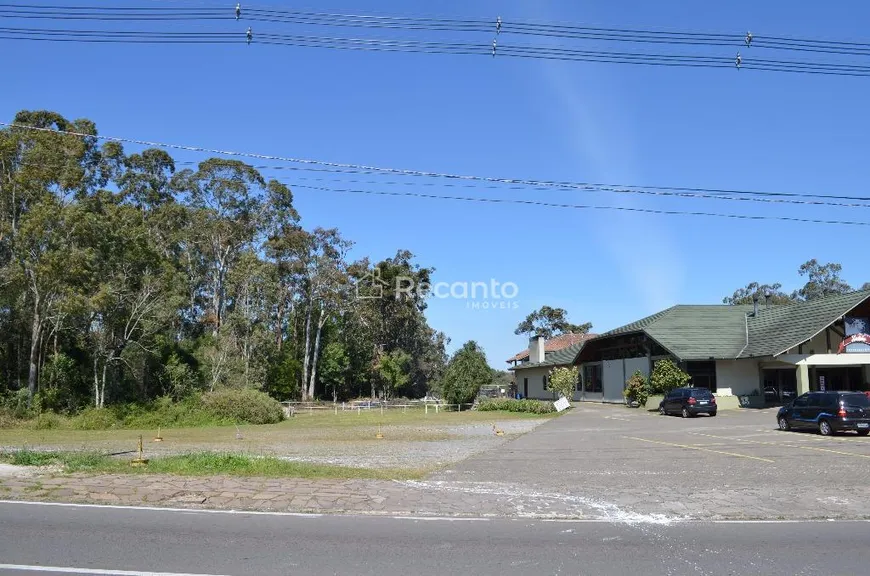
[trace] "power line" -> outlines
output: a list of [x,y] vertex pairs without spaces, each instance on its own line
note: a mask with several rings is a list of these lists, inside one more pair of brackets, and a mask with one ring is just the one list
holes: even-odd
[[760,221],[784,221],[796,223],[806,223],[836,225],[863,226],[870,226],[870,222],[814,219],[780,216],[729,214],[706,212],[652,209],[631,207],[560,203],[548,202],[533,200],[439,195],[410,192],[380,191],[352,189],[341,189],[293,184],[294,189],[299,188],[325,192],[402,197],[500,204],[516,204],[555,208],[590,210],[617,211],[662,215],[669,215],[703,217],[712,217],[732,219]]
[[[357,170],[380,174],[390,174],[498,184],[520,184],[534,186],[550,186],[562,189],[575,189],[594,186],[593,190],[607,191],[608,186],[573,183],[565,183],[520,179],[485,177],[368,166],[308,159],[303,159],[244,152],[213,149],[197,146],[162,143],[130,138],[87,134],[78,132],[0,122],[0,126],[11,128],[53,133],[85,138],[133,144],[149,147],[171,149],[193,152],[285,162],[343,170]],[[794,222],[864,226],[870,223],[850,221],[811,219],[781,216],[743,215],[646,209],[625,207],[603,207],[591,205],[566,204],[514,199],[484,199],[468,197],[428,195],[419,193],[387,192],[383,191],[355,191],[347,189],[325,189],[329,191],[396,196],[406,196],[500,203],[518,203],[554,207],[620,210],[668,215],[703,216],[753,220],[776,220]],[[723,190],[696,188],[642,187],[649,190],[668,191],[682,190],[718,193],[727,192]],[[794,197],[798,194],[730,191],[731,193]],[[819,197],[866,201],[870,199],[846,196],[812,196]],[[295,185],[301,188],[319,188],[303,185]],[[848,207],[868,207],[863,205],[845,206]],[[708,199],[717,199],[713,195]]]
[[[810,52],[859,56],[870,56],[870,42],[824,40],[770,35],[674,31],[586,26],[575,24],[534,22],[508,19],[456,18],[442,18],[411,16],[386,16],[289,10],[265,9],[245,6],[238,17],[250,22],[395,30],[466,32],[566,39],[717,47],[746,45],[761,49]],[[53,6],[27,4],[0,4],[0,17],[27,19],[112,21],[235,20],[236,16],[230,7],[199,8],[157,7]]]
[[[155,44],[240,44],[245,41],[243,34],[228,32],[182,32],[31,29],[0,27],[0,39],[12,40],[93,43]],[[365,38],[319,37],[264,33],[257,35],[256,42],[263,45],[317,48],[363,51],[420,53],[452,55],[495,55],[495,48],[485,44],[455,43]],[[509,46],[499,46],[497,54],[502,57],[600,63],[630,64],[652,66],[707,68],[732,68],[736,63],[730,58],[709,56],[614,52],[610,51],[590,51],[532,46]],[[870,77],[870,65],[834,64],[778,60],[741,60],[740,67],[752,70],[857,77]]]

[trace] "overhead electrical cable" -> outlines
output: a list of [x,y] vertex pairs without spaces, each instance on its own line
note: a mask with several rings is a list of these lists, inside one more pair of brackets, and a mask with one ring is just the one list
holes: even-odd
[[376,190],[342,189],[293,184],[291,187],[318,191],[351,194],[387,196],[458,201],[497,204],[514,204],[543,207],[568,209],[614,211],[661,215],[709,217],[744,220],[765,221],[783,221],[797,223],[803,223],[856,226],[870,226],[870,222],[819,219],[768,215],[727,214],[710,212],[671,210],[618,206],[606,206],[587,204],[581,204],[561,203],[509,198],[489,198],[428,194],[413,192],[403,192]]
[[232,8],[219,6],[200,8],[181,7],[89,6],[68,6],[2,3],[0,7],[0,16],[5,18],[80,21],[138,21],[243,20],[251,22],[313,26],[370,28],[390,30],[490,33],[569,40],[585,40],[720,47],[748,45],[753,48],[860,56],[870,56],[870,42],[828,40],[757,34],[677,31],[587,26],[575,24],[536,22],[509,19],[451,18],[370,15],[299,10],[287,10],[244,6],[237,18]]
[[[340,163],[318,160],[294,158],[245,152],[213,149],[197,146],[163,143],[130,138],[96,135],[56,129],[0,122],[0,126],[5,126],[10,128],[55,133],[76,137],[133,144],[149,147],[170,149],[227,156],[242,157],[332,168],[371,171],[380,174],[395,174],[405,176],[415,176],[453,180],[507,184],[524,184],[533,186],[546,185],[554,185],[561,189],[576,189],[581,186],[577,183],[564,183],[519,179],[485,177],[368,166],[356,164]],[[615,206],[600,206],[588,204],[568,204],[508,198],[493,199],[422,194],[422,193],[378,191],[364,191],[348,189],[326,189],[327,191],[394,196],[404,196],[499,203],[508,203],[570,208],[584,208],[600,210],[621,210],[654,214],[716,217],[753,220],[772,220],[826,224],[838,224],[860,226],[870,226],[870,222],[815,219],[776,215],[723,214],[719,213],[652,209]],[[841,198],[859,201],[870,199],[842,196]],[[317,189],[320,188],[297,184],[295,187]],[[680,188],[672,188],[658,187],[662,190],[680,190]],[[693,189],[713,192],[716,189]],[[656,187],[644,187],[651,190]],[[597,189],[605,188],[599,185]]]

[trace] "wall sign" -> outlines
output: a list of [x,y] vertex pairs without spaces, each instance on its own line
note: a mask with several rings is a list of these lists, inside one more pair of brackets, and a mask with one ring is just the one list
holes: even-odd
[[870,335],[863,333],[857,333],[846,337],[839,345],[838,353],[843,353],[847,347],[855,345],[861,348],[861,352],[867,351],[870,344]]
[[844,317],[845,337],[839,348],[838,353],[848,352],[849,353],[870,353],[870,319],[863,317]]

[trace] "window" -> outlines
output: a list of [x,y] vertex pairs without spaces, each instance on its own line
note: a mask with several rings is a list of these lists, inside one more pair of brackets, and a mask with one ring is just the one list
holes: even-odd
[[543,385],[543,389],[546,390],[548,389],[548,380],[547,375],[543,375],[542,379]]
[[824,394],[818,393],[810,393],[808,400],[808,405],[814,407],[819,407],[824,405]]
[[793,405],[796,407],[806,407],[808,404],[808,400],[809,396],[805,394],[799,397],[795,400]]
[[712,393],[707,389],[703,388],[698,388],[700,389],[691,390],[691,396],[695,398],[699,398],[706,399],[712,397]]
[[601,393],[602,389],[601,374],[602,368],[600,364],[595,364],[593,365],[584,365],[583,370],[583,376],[585,391],[589,393]]
[[822,407],[830,409],[837,408],[839,399],[837,395],[831,394],[824,394],[822,401]]
[[862,393],[863,394],[846,394],[842,396],[842,401],[846,406],[855,407],[860,407],[865,408],[870,407],[870,397]]

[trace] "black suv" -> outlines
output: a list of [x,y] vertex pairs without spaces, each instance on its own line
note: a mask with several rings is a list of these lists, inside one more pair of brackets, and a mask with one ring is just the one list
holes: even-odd
[[776,416],[780,430],[803,429],[817,430],[823,435],[830,435],[844,431],[854,431],[861,435],[870,435],[870,398],[862,392],[826,391],[828,392],[812,392],[803,394],[781,408]]
[[664,415],[675,413],[679,413],[685,418],[703,413],[709,414],[711,416],[716,416],[717,410],[716,399],[708,389],[687,387],[671,390],[661,402],[659,408],[660,413]]

